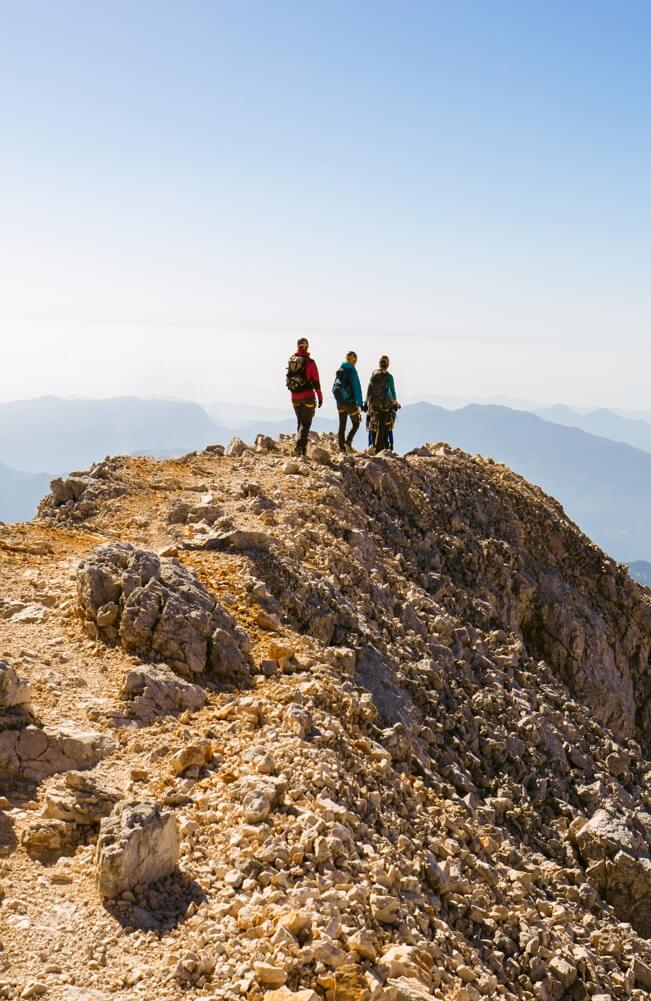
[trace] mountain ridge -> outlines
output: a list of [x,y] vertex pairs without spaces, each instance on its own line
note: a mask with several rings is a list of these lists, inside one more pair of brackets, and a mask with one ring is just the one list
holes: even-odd
[[[4,763],[0,822],[5,892],[1,989],[11,998],[36,981],[56,997],[96,991],[174,999],[245,989],[251,1001],[335,1000],[398,1001],[587,1000],[599,994],[642,1000],[651,976],[649,792],[651,597],[571,523],[560,504],[504,466],[438,443],[409,456],[339,457],[333,436],[315,438],[309,463],[292,458],[291,443],[263,440],[223,458],[214,448],[177,459],[111,458],[57,485],[34,522],[0,529],[0,567],[5,583],[0,610],[0,756]],[[110,854],[116,831],[123,840],[121,855]]]
[[[404,405],[397,418],[396,447],[404,453],[428,440],[444,440],[473,453],[478,452],[504,462],[558,498],[589,535],[621,561],[651,560],[651,530],[647,516],[648,498],[651,492],[651,456],[646,452],[578,429],[549,422],[538,416],[508,408],[475,404],[453,411],[426,403]],[[141,452],[158,456],[201,448],[210,443],[225,444],[236,434],[252,442],[257,434],[293,434],[294,424],[290,410],[286,421],[254,422],[235,429],[217,426],[198,405],[163,401],[135,401],[129,413],[121,400],[113,400],[108,420],[103,402],[98,412],[93,401],[75,401],[66,425],[49,422],[43,417],[49,403],[41,401],[44,411],[22,427],[5,419],[0,405],[0,461],[7,462],[6,443],[11,442],[10,457],[26,456],[35,440],[40,450],[31,463],[38,469],[47,468],[60,476],[99,460],[106,454]],[[335,431],[336,423],[318,413],[314,426],[319,431]],[[18,510],[18,516],[30,517],[35,511],[31,501]],[[79,420],[81,405],[95,412],[93,420]],[[367,444],[364,427],[358,432],[357,445],[361,450]],[[0,503],[0,518],[10,519]],[[57,454],[62,464],[67,456],[68,464],[53,465]],[[59,401],[63,411],[67,401]]]

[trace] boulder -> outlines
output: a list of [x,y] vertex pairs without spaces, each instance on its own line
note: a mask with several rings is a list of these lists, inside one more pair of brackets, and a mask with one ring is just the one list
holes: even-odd
[[174,672],[190,678],[207,671],[218,677],[241,681],[249,677],[249,666],[245,655],[249,647],[248,637],[191,572],[176,560],[138,549],[127,543],[109,543],[98,547],[80,564],[77,575],[77,599],[78,611],[90,633],[111,642],[118,642],[127,650],[154,661],[164,661]]
[[197,711],[206,703],[206,693],[201,687],[177,676],[165,665],[146,664],[129,671],[124,680],[121,691],[121,697],[127,702],[129,715],[147,724],[160,715],[170,715],[187,711]]
[[14,668],[5,661],[0,661],[0,730],[6,728],[18,728],[26,724],[31,717],[31,686],[29,682],[20,678]]
[[651,937],[651,861],[648,857],[636,858],[620,850],[606,865],[605,886],[603,892],[604,897],[613,907],[620,920],[627,921],[645,938]]
[[49,775],[74,769],[86,769],[94,767],[100,760],[115,750],[117,745],[113,737],[94,731],[81,729],[72,723],[65,723],[57,727],[40,728],[30,725],[19,731],[7,730],[0,732],[0,772],[29,781],[38,782]]
[[86,826],[98,826],[103,817],[109,815],[123,796],[119,791],[104,784],[95,776],[90,773],[75,771],[69,771],[60,779],[54,782],[48,789],[45,796],[44,815],[70,824]]
[[644,937],[651,937],[651,861],[647,836],[627,824],[621,816],[616,816],[603,809],[598,809],[588,821],[577,826],[572,834],[580,855],[588,869],[588,874],[598,887],[600,893],[614,908],[620,920],[629,922]]
[[574,833],[574,838],[579,851],[587,865],[615,855],[620,850],[632,853],[646,850],[646,841],[642,836],[634,833],[628,826],[621,817],[613,815],[604,809],[598,809],[591,818]]
[[230,457],[240,457],[247,451],[247,444],[238,436],[234,436],[229,442],[226,447],[225,454]]
[[387,949],[378,961],[378,969],[385,978],[393,978],[406,977],[420,981],[428,986],[431,982],[431,960],[424,951],[413,946],[401,945],[394,945]]
[[276,448],[276,441],[271,437],[264,434],[257,434],[255,440],[256,450],[264,452],[274,451]]
[[170,874],[177,865],[180,841],[177,823],[174,814],[151,802],[128,802],[118,806],[112,814],[101,822],[96,853],[96,885],[101,896],[110,899],[137,885],[154,882]]
[[37,817],[27,822],[21,834],[21,843],[29,854],[38,857],[58,856],[65,850],[71,846],[69,825],[60,820]]

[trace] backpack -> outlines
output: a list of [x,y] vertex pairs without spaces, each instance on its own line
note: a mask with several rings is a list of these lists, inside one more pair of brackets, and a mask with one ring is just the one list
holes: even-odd
[[306,361],[306,356],[294,354],[289,358],[286,375],[286,383],[287,389],[293,393],[305,391],[310,387],[305,373]]
[[352,391],[350,370],[342,366],[337,370],[332,390],[335,399],[337,403],[344,403],[351,402],[352,398]]
[[379,410],[387,408],[390,404],[389,383],[389,377],[387,370],[378,369],[373,372],[370,379],[368,393],[368,402],[371,409]]

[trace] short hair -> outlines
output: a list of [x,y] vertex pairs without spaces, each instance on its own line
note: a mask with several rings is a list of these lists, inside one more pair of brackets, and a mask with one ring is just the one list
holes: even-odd
[[388,369],[390,364],[390,358],[386,355],[382,355],[379,360],[379,367],[383,369]]
[[301,347],[303,345],[309,346],[309,342],[307,338],[306,337],[302,337],[298,339],[297,343],[297,347]]
[[358,357],[357,352],[353,350],[352,350],[348,352],[347,353],[346,357],[354,356],[356,360]]

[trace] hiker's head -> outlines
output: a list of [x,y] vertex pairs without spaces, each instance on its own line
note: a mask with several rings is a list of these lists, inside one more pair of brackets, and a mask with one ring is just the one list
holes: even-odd
[[346,361],[352,365],[356,365],[358,358],[357,353],[353,351],[349,351],[346,356]]
[[380,369],[384,370],[388,370],[390,363],[390,358],[386,355],[382,355],[379,360],[379,365]]
[[297,348],[300,350],[308,350],[309,344],[308,339],[303,337],[298,339],[297,344]]

